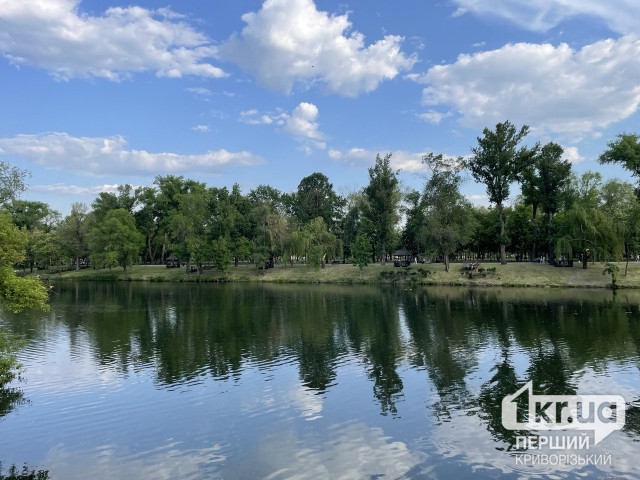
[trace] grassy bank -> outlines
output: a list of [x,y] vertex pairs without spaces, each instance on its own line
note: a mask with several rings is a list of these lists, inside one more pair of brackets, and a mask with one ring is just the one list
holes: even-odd
[[[287,283],[354,283],[358,284],[401,283],[415,282],[428,285],[490,286],[511,287],[564,287],[609,288],[611,284],[610,276],[602,274],[604,263],[589,264],[587,271],[577,265],[572,268],[558,268],[546,265],[526,263],[509,263],[505,265],[487,263],[480,266],[480,271],[470,276],[463,271],[462,264],[452,264],[449,272],[445,272],[443,264],[414,265],[408,268],[395,268],[391,265],[370,265],[361,271],[353,265],[327,265],[325,269],[315,270],[304,265],[286,266],[280,265],[264,272],[256,270],[252,264],[232,267],[225,273],[206,269],[200,276],[196,273],[186,274],[184,269],[168,269],[163,266],[135,266],[128,268],[126,274],[120,267],[109,270],[82,270],[49,275],[38,272],[42,278],[53,280],[116,280],[174,282],[199,281],[264,282]],[[618,285],[622,288],[640,288],[640,263],[631,263],[627,277],[623,276],[624,264],[619,263]]]

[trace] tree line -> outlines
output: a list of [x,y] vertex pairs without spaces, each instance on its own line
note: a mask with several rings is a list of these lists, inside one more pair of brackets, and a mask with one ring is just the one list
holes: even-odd
[[[24,259],[10,261],[26,269],[71,267],[77,269],[89,264],[95,268],[126,267],[134,263],[163,264],[169,260],[199,273],[207,266],[223,271],[246,260],[263,269],[279,262],[290,265],[301,261],[320,269],[330,261],[351,262],[360,266],[389,260],[395,249],[407,249],[412,258],[443,262],[447,270],[452,259],[547,261],[575,258],[581,260],[585,269],[589,260],[628,260],[639,251],[640,225],[639,191],[631,183],[615,179],[604,182],[600,173],[589,171],[579,176],[572,172],[571,163],[563,159],[563,148],[555,143],[524,145],[530,127],[517,128],[508,121],[496,125],[495,129],[485,128],[468,156],[453,158],[431,153],[422,159],[428,170],[421,191],[403,188],[391,163],[391,155],[377,156],[369,172],[369,183],[360,190],[339,196],[326,176],[318,171],[302,179],[294,193],[282,192],[268,185],[260,185],[244,195],[238,184],[220,188],[181,176],[157,176],[152,187],[119,186],[114,193],[101,192],[89,206],[73,202],[70,213],[63,218],[46,203],[19,199],[19,193],[25,189],[26,173],[0,161],[0,230],[24,247]],[[622,164],[634,177],[640,177],[640,145],[636,134],[622,134],[609,143],[599,162]],[[484,185],[491,207],[474,206],[460,191],[467,176]],[[509,203],[513,185],[519,185],[521,193]]]

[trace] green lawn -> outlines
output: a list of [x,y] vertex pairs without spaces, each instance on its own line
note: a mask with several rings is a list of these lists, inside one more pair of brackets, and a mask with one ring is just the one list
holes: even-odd
[[[486,263],[479,267],[485,270],[469,278],[462,268],[462,264],[453,263],[448,273],[444,271],[443,264],[414,265],[408,268],[394,268],[391,263],[384,266],[379,264],[369,265],[361,271],[353,265],[328,265],[323,269],[316,270],[304,265],[285,266],[281,265],[263,272],[256,270],[253,265],[243,265],[232,267],[225,273],[206,269],[200,277],[197,273],[186,274],[184,269],[168,269],[163,266],[137,266],[129,267],[126,273],[120,268],[97,270],[90,269],[50,275],[39,271],[40,277],[52,279],[157,281],[215,281],[221,279],[232,281],[299,283],[401,283],[412,281],[434,285],[493,286],[578,287],[610,287],[610,276],[601,274],[605,265],[601,263],[589,264],[587,271],[577,265],[572,268],[558,268],[543,264],[519,263],[509,263],[505,265]],[[619,263],[620,270],[618,283],[621,288],[640,288],[640,264],[634,262],[629,265],[628,277],[623,276],[625,263]],[[495,272],[487,271],[495,267]]]

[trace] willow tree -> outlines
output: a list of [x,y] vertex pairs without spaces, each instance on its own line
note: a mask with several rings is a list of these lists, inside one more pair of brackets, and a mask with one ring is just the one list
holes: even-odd
[[499,246],[500,250],[500,260],[502,264],[506,263],[505,221],[503,211],[503,206],[510,194],[510,185],[519,178],[526,164],[536,152],[537,148],[530,149],[519,146],[528,133],[529,127],[525,125],[519,131],[507,120],[506,122],[496,124],[495,132],[485,127],[482,137],[477,138],[478,146],[471,148],[473,156],[467,161],[467,165],[476,181],[485,184],[488,197],[490,202],[495,204],[498,211],[500,226]]

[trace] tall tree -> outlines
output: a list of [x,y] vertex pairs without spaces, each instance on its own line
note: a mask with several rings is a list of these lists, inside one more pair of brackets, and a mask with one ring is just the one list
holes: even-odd
[[449,257],[461,246],[469,242],[475,225],[471,205],[461,193],[460,188],[462,178],[459,171],[455,165],[444,161],[442,155],[429,154],[423,157],[423,161],[431,170],[431,175],[425,186],[422,202],[424,213],[424,234],[427,243],[433,246],[435,250],[444,257],[445,271],[449,272]]
[[321,173],[316,172],[302,179],[293,198],[293,210],[300,223],[304,224],[318,217],[322,218],[331,232],[336,224],[338,212],[343,202],[335,192],[332,185],[326,176]]
[[508,199],[510,192],[510,185],[519,178],[527,161],[529,161],[535,152],[535,148],[531,150],[519,145],[528,133],[529,127],[525,125],[519,131],[508,121],[496,125],[495,132],[485,127],[482,137],[477,138],[478,146],[471,149],[473,156],[466,162],[476,181],[485,184],[489,201],[495,204],[498,210],[500,226],[500,263],[506,263],[505,239],[505,225],[503,211],[504,202]]
[[406,220],[404,228],[402,232],[401,244],[411,252],[413,256],[419,257],[421,252],[420,246],[422,238],[422,229],[425,221],[424,212],[422,204],[422,197],[418,191],[412,190],[404,195],[404,200],[406,205],[403,210],[406,216]]
[[386,262],[387,249],[392,239],[394,229],[399,220],[399,205],[401,198],[396,171],[391,168],[391,154],[387,154],[383,159],[377,154],[374,167],[368,169],[369,175],[369,183],[364,190],[364,194],[367,201],[365,207],[364,216],[370,221],[373,231],[373,240],[380,252],[382,263]]
[[564,150],[560,145],[550,142],[543,146],[539,153],[535,158],[539,178],[538,185],[542,209],[547,216],[547,233],[549,249],[548,256],[548,261],[553,262],[555,251],[555,245],[552,240],[553,236],[553,216],[560,210],[564,197],[566,184],[570,181],[571,175],[571,162],[562,159]]
[[80,270],[81,259],[88,254],[88,235],[90,227],[90,220],[87,211],[87,206],[81,203],[73,203],[69,214],[58,227],[57,231],[63,247],[68,251],[71,256],[75,258],[75,269]]
[[170,227],[174,250],[178,253],[187,258],[187,270],[189,270],[193,261],[196,265],[198,274],[202,274],[202,265],[212,255],[210,233],[212,222],[212,218],[210,200],[212,195],[202,186],[196,191],[179,195],[178,208],[172,211],[170,215]]
[[96,224],[92,229],[89,235],[89,246],[91,250],[91,260],[94,266],[122,266],[125,272],[127,268],[138,256],[143,245],[143,237],[136,228],[133,216],[126,209],[116,209],[108,212],[102,221]]

